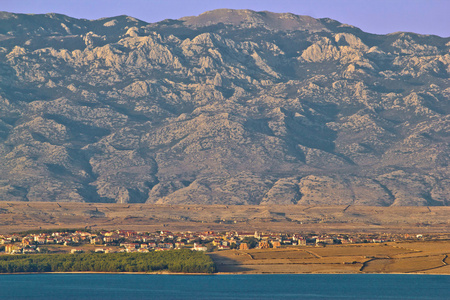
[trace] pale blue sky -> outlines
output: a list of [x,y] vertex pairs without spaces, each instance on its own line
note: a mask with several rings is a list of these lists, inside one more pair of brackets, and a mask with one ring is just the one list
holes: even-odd
[[219,8],[250,9],[258,11],[289,12],[301,15],[308,15],[318,18],[327,17],[356,26],[367,32],[383,34],[399,31],[409,31],[424,34],[434,34],[446,37],[450,37],[450,0],[226,0],[89,0],[0,0],[0,10],[18,13],[42,13],[55,12],[78,18],[94,19],[126,14],[147,22],[156,22],[167,18],[176,19],[184,16],[197,15],[205,11]]

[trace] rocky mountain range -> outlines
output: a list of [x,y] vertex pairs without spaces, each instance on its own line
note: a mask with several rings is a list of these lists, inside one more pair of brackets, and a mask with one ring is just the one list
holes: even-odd
[[57,14],[33,15],[0,12],[0,201],[57,201],[180,204],[261,204],[413,206],[450,205],[450,80],[450,38],[401,32],[384,35],[370,34],[330,19],[318,19],[290,14],[223,9],[206,12],[198,16],[152,23],[148,23],[126,16],[94,20],[77,19]]

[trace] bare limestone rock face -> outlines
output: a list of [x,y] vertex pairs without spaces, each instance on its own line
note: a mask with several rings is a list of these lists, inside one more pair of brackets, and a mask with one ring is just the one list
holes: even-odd
[[450,205],[450,119],[450,38],[403,33],[373,35],[333,20],[278,13],[220,9],[196,16],[150,24],[125,16],[88,21],[56,14],[36,15],[0,13],[0,171],[0,201],[56,201],[179,204],[326,205]]
[[288,205],[291,204],[297,204],[300,199],[302,198],[302,194],[300,193],[299,180],[298,178],[282,178],[276,182],[272,187],[265,195],[262,202],[259,204],[263,205],[282,204]]

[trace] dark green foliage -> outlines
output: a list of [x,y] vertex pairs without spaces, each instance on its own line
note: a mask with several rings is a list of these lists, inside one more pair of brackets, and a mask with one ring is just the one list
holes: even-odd
[[258,244],[258,240],[256,238],[252,237],[245,237],[242,241],[243,243],[247,243],[247,244],[249,248],[250,249],[255,248]]
[[176,250],[160,252],[138,253],[117,253],[105,254],[95,253],[73,254],[36,255],[0,256],[0,273],[39,272],[141,272],[164,271],[194,273],[211,273],[215,272],[215,266],[211,258],[203,253],[184,249],[182,250]]
[[207,251],[208,252],[213,252],[215,247],[214,246],[212,243],[208,243],[207,245],[206,243]]

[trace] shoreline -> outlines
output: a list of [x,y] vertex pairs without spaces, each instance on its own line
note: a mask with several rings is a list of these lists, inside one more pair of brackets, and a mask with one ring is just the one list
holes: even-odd
[[400,273],[395,272],[393,273],[369,273],[355,272],[351,273],[327,272],[291,273],[268,273],[264,272],[258,273],[232,272],[201,273],[185,273],[163,272],[91,272],[88,271],[84,272],[27,272],[5,273],[0,273],[0,275],[26,275],[49,274],[58,274],[62,275],[67,274],[78,274],[82,275],[84,274],[125,275],[169,275],[210,276],[217,275],[215,276],[232,275],[421,275],[444,276],[450,276],[450,274],[434,273],[414,273],[416,272]]

